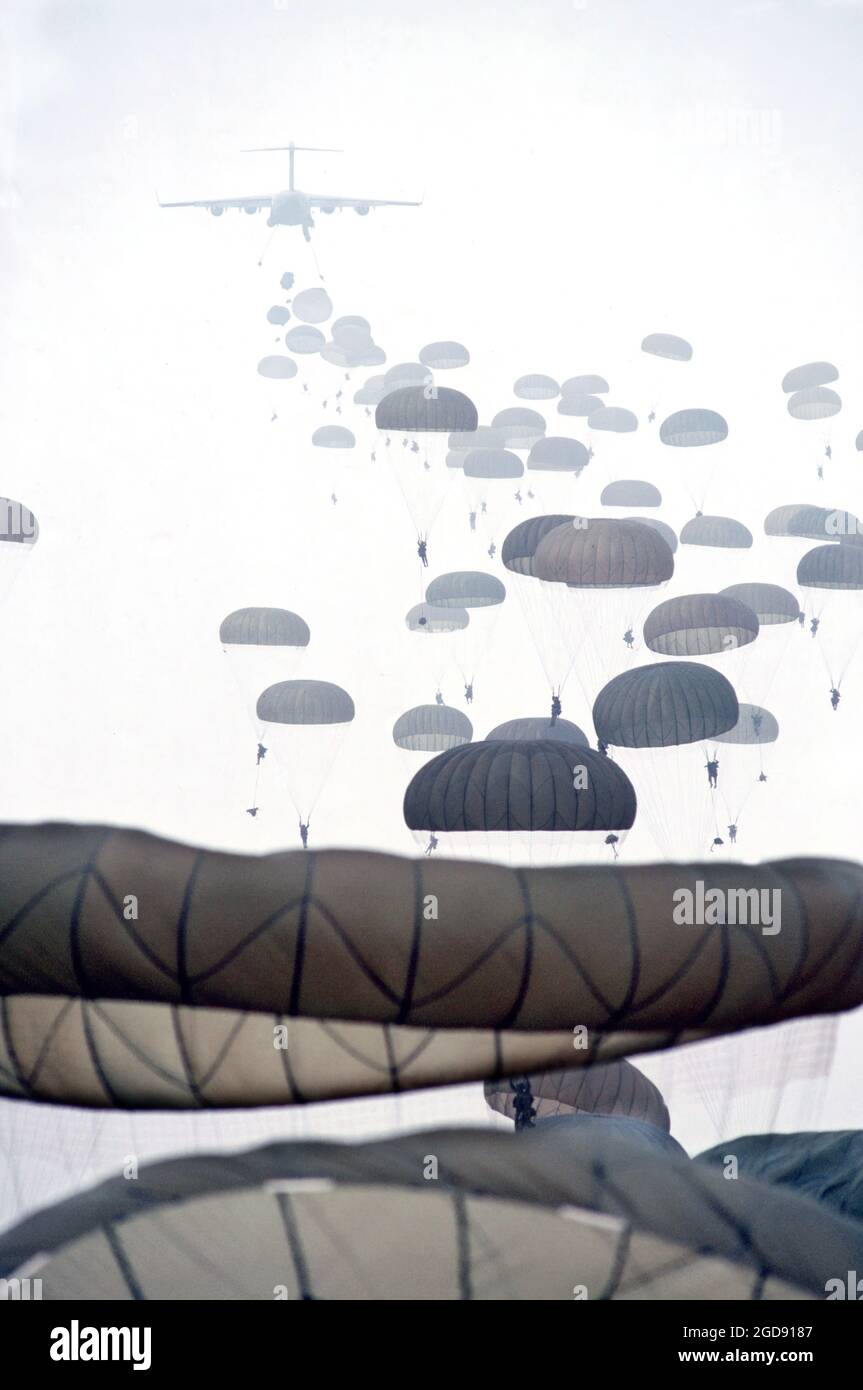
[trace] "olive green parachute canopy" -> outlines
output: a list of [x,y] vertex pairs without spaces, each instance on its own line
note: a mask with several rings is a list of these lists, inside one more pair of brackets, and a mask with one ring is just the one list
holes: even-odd
[[462,630],[468,626],[470,619],[469,613],[463,607],[453,606],[437,606],[427,603],[421,603],[410,609],[406,617],[406,625],[410,631],[428,634],[441,634]]
[[469,743],[473,735],[473,725],[463,712],[445,705],[430,704],[418,706],[407,711],[397,719],[393,728],[393,739],[397,746],[410,751],[441,752]]
[[849,546],[822,545],[807,552],[800,561],[797,568],[797,583],[803,587],[836,590],[863,590],[863,549]]
[[600,501],[602,505],[629,507],[657,507],[661,505],[662,497],[659,489],[649,482],[640,480],[617,480],[606,485],[601,494]]
[[34,545],[39,539],[39,527],[34,514],[20,502],[0,496],[0,543]]
[[283,306],[278,305],[274,305],[267,311],[267,321],[274,325],[283,326],[288,322],[291,316],[289,310]]
[[740,703],[738,721],[730,730],[714,736],[717,743],[760,746],[775,742],[779,735],[779,726],[774,714],[758,705]]
[[269,607],[250,607],[234,611],[223,620],[219,633],[220,641],[225,645],[248,645],[306,647],[310,639],[310,629],[303,619],[289,610]]
[[613,588],[654,586],[667,581],[674,572],[674,560],[669,546],[658,532],[640,523],[606,518],[575,518],[580,524],[567,523],[551,531],[539,542],[534,556],[533,571],[539,579],[569,584],[574,587]]
[[[645,1076],[626,1060],[592,1067],[537,1073],[527,1076],[537,1121],[555,1116],[577,1114],[620,1115],[642,1120],[667,1132],[671,1129],[668,1111],[659,1089]],[[484,1083],[484,1095],[491,1110],[514,1120],[516,1115],[515,1092],[505,1077]]]
[[486,741],[503,740],[517,741],[550,739],[579,747],[588,748],[590,744],[584,732],[572,722],[559,717],[552,721],[551,717],[547,715],[542,717],[526,717],[509,720],[495,727],[486,737]]
[[[290,1301],[550,1301],[597,1300],[821,1301],[831,1281],[863,1266],[861,1224],[785,1188],[743,1175],[731,1183],[712,1165],[645,1141],[640,1121],[613,1116],[572,1116],[516,1135],[476,1128],[428,1131],[365,1143],[279,1142],[241,1153],[170,1158],[141,1167],[134,1183],[118,1176],[30,1216],[0,1237],[0,1277],[23,1277],[37,1265],[42,1297],[51,1300],[140,1301],[144,1300],[271,1301],[281,1294]],[[444,1182],[429,1181],[429,1155],[434,1155]]]
[[644,640],[650,650],[664,656],[681,657],[703,656],[737,649],[754,641],[759,631],[759,622],[754,612],[739,600],[711,593],[673,597],[657,605],[646,618],[643,630]]
[[260,360],[257,367],[258,374],[269,379],[289,379],[297,375],[297,365],[291,358],[277,355],[269,355]]
[[[506,740],[472,743],[438,755],[415,774],[404,796],[404,820],[409,829],[436,832],[468,832],[629,830],[635,820],[636,798],[631,782],[614,761],[592,750],[552,740]],[[586,787],[575,786],[573,755],[585,769]]]
[[396,390],[403,387],[415,385],[428,385],[430,380],[430,371],[428,367],[420,363],[404,363],[396,363],[388,369],[385,375],[386,384],[390,390]]
[[787,407],[790,415],[798,420],[811,421],[829,418],[837,414],[841,409],[841,399],[837,393],[825,387],[814,387],[809,389],[798,391],[789,398]]
[[324,289],[315,287],[300,292],[292,299],[292,307],[294,316],[306,324],[318,324],[323,322],[331,316],[333,307],[330,297]]
[[[139,832],[96,826],[5,826],[0,848],[0,1092],[15,1097],[94,1106],[192,1109],[291,1103],[583,1065],[783,1020],[858,1007],[863,1001],[863,868],[842,861],[808,859],[753,866],[728,862],[538,869],[334,850],[246,856],[200,850]],[[737,923],[735,901],[753,891],[782,893],[782,931],[754,939],[751,927]],[[716,891],[728,905],[728,920],[708,903],[704,925],[682,929],[671,916],[680,894]],[[573,1018],[588,1030],[590,1049],[573,1052]],[[505,750],[524,759],[525,744],[494,743],[464,749]],[[290,1028],[290,1051],[273,1047],[274,1025]],[[422,905],[431,894],[440,905],[436,921],[425,921]],[[133,893],[139,917],[128,921],[122,907]],[[501,797],[524,797],[524,783],[510,783]],[[549,755],[564,759],[567,746],[548,742]],[[709,668],[687,667],[724,685]]]
[[797,599],[786,589],[777,584],[758,582],[744,582],[725,587],[720,592],[723,596],[739,600],[755,613],[761,626],[775,625],[797,621],[799,614],[799,605]]
[[746,526],[733,518],[699,514],[686,522],[680,532],[680,543],[684,544],[719,548],[742,549],[750,548],[753,543],[752,534]]
[[470,361],[470,355],[466,347],[455,341],[442,341],[425,345],[419,355],[420,363],[428,368],[446,370],[459,368],[468,365]]
[[558,403],[557,410],[560,415],[579,417],[590,417],[604,408],[604,403],[598,395],[574,392],[562,396]]
[[559,472],[573,472],[577,475],[589,464],[589,456],[587,448],[577,440],[564,437],[546,436],[535,441],[530,449],[527,461],[528,470]]
[[627,517],[626,520],[639,522],[652,528],[664,539],[673,553],[678,549],[678,538],[672,527],[660,519],[646,516]]
[[355,712],[354,704],[349,694],[340,687],[328,682],[313,680],[289,680],[270,686],[258,698],[256,711],[258,718],[266,722],[293,725],[315,725],[344,723],[353,720]]
[[505,446],[505,432],[486,425],[478,425],[475,429],[466,431],[458,430],[451,433],[448,440],[448,447],[452,450],[458,450],[465,451],[482,448],[501,448]]
[[436,577],[426,588],[426,602],[432,605],[445,608],[468,609],[492,606],[502,603],[506,595],[506,588],[498,578],[485,572],[471,571],[455,571]]
[[660,431],[660,438],[663,443],[676,447],[700,447],[715,444],[724,440],[728,434],[728,425],[724,418],[715,411],[702,408],[691,408],[675,412],[663,422]]
[[617,433],[627,433],[636,431],[638,427],[638,420],[634,413],[621,407],[604,406],[592,412],[588,418],[588,426],[592,429]]
[[[740,1175],[820,1202],[844,1216],[863,1224],[863,1130],[830,1131],[747,1135],[734,1140],[734,1151]],[[728,1150],[728,1142],[696,1156],[697,1161],[722,1167],[725,1161],[722,1152]],[[847,1281],[840,1277],[840,1285]]]
[[774,509],[765,517],[764,528],[766,535],[793,537],[817,540],[822,540],[829,535],[828,528],[829,519],[833,514],[829,509],[810,504],[785,504]]
[[566,379],[561,386],[561,394],[566,397],[584,395],[598,396],[608,392],[610,388],[608,383],[604,377],[594,374],[583,374]]
[[317,328],[304,324],[291,328],[285,336],[285,344],[290,351],[297,354],[318,354],[327,342],[323,333]]
[[312,442],[316,447],[339,449],[355,448],[356,440],[352,430],[342,426],[332,425],[319,427],[312,436]]
[[482,479],[513,479],[521,477],[524,472],[524,465],[515,453],[504,449],[479,449],[468,452],[464,459],[463,468],[465,476]]
[[538,545],[546,535],[574,519],[571,515],[551,514],[533,517],[519,523],[507,534],[501,549],[501,560],[505,567],[515,573],[536,577],[535,556]]
[[735,726],[739,716],[739,705],[732,685],[723,675],[709,667],[686,661],[673,661],[633,668],[613,678],[599,693],[593,707],[593,719],[598,738],[611,746],[637,748],[671,747],[711,739]]
[[671,334],[661,333],[655,333],[645,337],[641,344],[641,349],[646,353],[666,359],[678,361],[689,361],[692,357],[692,347],[685,339]]
[[782,390],[788,394],[825,386],[838,379],[839,373],[836,367],[828,362],[812,362],[795,368],[789,371],[782,380]]
[[509,407],[498,412],[492,419],[492,428],[502,431],[506,447],[515,448],[530,448],[534,442],[546,434],[546,424],[542,415],[526,407]]
[[528,374],[517,379],[514,385],[514,394],[521,399],[530,400],[546,400],[556,398],[560,393],[560,388],[557,382],[549,376],[541,374]]
[[469,432],[476,429],[478,417],[475,405],[465,394],[451,388],[437,387],[433,396],[423,385],[399,387],[385,396],[376,407],[375,422],[378,429],[408,432]]

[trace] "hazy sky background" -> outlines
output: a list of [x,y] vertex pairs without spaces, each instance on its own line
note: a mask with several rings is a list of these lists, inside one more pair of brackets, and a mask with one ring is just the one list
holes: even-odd
[[[764,540],[763,515],[778,503],[809,501],[863,512],[860,353],[859,61],[863,5],[813,0],[730,5],[549,0],[456,4],[155,0],[53,4],[17,2],[3,7],[0,95],[2,492],[27,503],[38,516],[42,537],[0,617],[5,658],[0,713],[5,736],[0,811],[5,820],[73,819],[131,824],[202,844],[251,851],[294,845],[297,819],[268,766],[257,821],[249,819],[253,741],[217,639],[222,616],[249,603],[296,608],[313,629],[304,674],[337,681],[353,694],[358,714],[315,816],[314,842],[413,851],[400,814],[404,787],[419,763],[393,746],[390,727],[402,709],[429,699],[402,616],[419,597],[414,532],[389,472],[368,463],[369,432],[332,508],[330,462],[308,442],[318,418],[298,404],[298,383],[263,383],[254,369],[277,335],[264,318],[286,268],[302,287],[320,282],[299,230],[279,230],[260,268],[265,218],[160,210],[155,200],[267,193],[286,184],[287,155],[242,155],[244,145],[298,143],[344,147],[344,155],[298,155],[297,184],[309,191],[426,200],[421,208],[319,217],[313,245],[337,313],[365,314],[390,363],[413,359],[424,342],[454,336],[471,349],[471,367],[438,378],[471,394],[487,422],[523,372],[604,373],[612,402],[637,410],[643,427],[625,439],[593,438],[597,458],[572,490],[572,508],[590,512],[610,477],[650,476],[664,491],[662,516],[678,527],[693,510],[684,483],[685,451],[662,449],[645,425],[646,411],[708,405],[730,421],[706,509],[743,519],[757,537],[752,553],[679,556],[671,594],[761,577],[790,585],[802,547]],[[829,709],[827,674],[808,633],[797,634],[770,701],[783,729],[771,772],[772,807],[742,851],[754,858],[805,853],[859,856],[861,664],[851,667],[838,714]],[[503,719],[547,710],[547,689],[518,605],[508,600],[470,712],[479,738]],[[822,425],[792,421],[779,383],[790,366],[824,357],[839,365],[843,413]],[[458,478],[430,540],[431,570],[493,568],[466,523],[467,503]],[[638,351],[644,334],[679,332],[695,345],[690,365],[661,364]],[[835,1123],[860,1122],[851,1044],[828,1107]],[[558,417],[551,406],[548,430],[591,439],[582,422]],[[652,857],[656,847],[636,829],[627,853]],[[835,454],[821,483],[814,472],[829,440]],[[574,686],[565,713],[586,720]],[[514,501],[497,541],[519,517]],[[461,703],[455,674],[443,690]]]

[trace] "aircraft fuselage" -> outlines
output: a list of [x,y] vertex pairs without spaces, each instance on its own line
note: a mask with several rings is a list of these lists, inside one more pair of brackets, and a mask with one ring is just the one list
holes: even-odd
[[295,190],[285,190],[273,196],[267,225],[274,226],[298,226],[309,227],[313,226],[312,210],[308,197],[302,192]]

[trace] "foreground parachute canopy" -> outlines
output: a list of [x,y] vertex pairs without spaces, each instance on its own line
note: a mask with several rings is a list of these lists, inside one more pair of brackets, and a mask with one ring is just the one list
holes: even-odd
[[721,596],[735,599],[744,604],[756,614],[760,626],[777,625],[797,621],[799,614],[799,605],[797,599],[786,589],[777,584],[758,582],[744,582],[728,586],[720,591]]
[[584,748],[590,747],[589,741],[584,733],[578,726],[559,716],[554,721],[548,716],[543,717],[526,717],[509,720],[493,728],[486,738],[487,743],[497,740],[522,741],[553,740]]
[[699,514],[686,522],[680,532],[680,544],[721,548],[740,549],[750,548],[754,540],[749,529],[740,522],[732,518]]
[[[626,1060],[594,1067],[531,1074],[527,1076],[537,1122],[553,1117],[579,1114],[621,1115],[647,1122],[666,1132],[670,1129],[669,1115],[661,1094],[651,1081]],[[485,1100],[493,1112],[514,1120],[516,1116],[516,1092],[505,1078],[484,1083]]]
[[310,639],[310,631],[306,622],[296,614],[288,610],[269,607],[250,607],[237,610],[228,615],[221,624],[219,634],[222,645],[253,646],[279,646],[306,647]]
[[[0,846],[0,987],[4,1025],[0,1035],[0,1089],[5,1095],[69,1104],[157,1109],[265,1105],[419,1087],[589,1064],[733,1030],[856,1007],[863,1003],[863,867],[842,861],[807,859],[760,865],[712,863],[514,870],[503,866],[332,850],[245,856],[203,850],[138,832],[97,826],[6,826]],[[547,741],[525,754],[525,743],[470,744],[434,760],[481,756],[500,816],[536,821],[538,810],[527,805],[531,777],[503,778],[493,767],[528,762],[547,817],[586,818],[592,794],[574,791],[566,745]],[[709,905],[705,925],[682,929],[671,917],[676,893],[782,891],[782,931],[754,939],[751,926],[723,922]],[[466,782],[450,776],[454,808],[434,792],[430,763],[416,788],[418,810],[439,810],[447,823],[483,815]],[[632,790],[603,758],[609,801],[633,808]],[[273,1044],[273,1026],[290,1024],[290,1068]],[[573,1017],[591,1031],[591,1054],[573,1051]],[[141,918],[130,924],[116,908],[134,892]],[[427,893],[439,902],[438,920],[425,922],[421,908]],[[559,766],[561,806],[555,810],[548,770]],[[690,710],[685,733],[697,735],[723,720],[701,718],[698,732]],[[727,686],[714,671],[682,663],[685,668]],[[680,737],[681,711],[673,710],[674,735]]]
[[838,379],[839,373],[837,368],[829,362],[812,362],[795,368],[789,371],[782,380],[782,390],[787,393],[795,393],[825,386]]
[[667,418],[662,424],[660,431],[660,438],[662,442],[674,447],[700,447],[718,443],[724,440],[728,433],[727,423],[721,415],[714,411],[702,408],[691,408],[676,412]]
[[787,406],[789,414],[796,419],[806,421],[819,420],[832,417],[841,410],[841,399],[837,393],[826,387],[813,387],[808,389],[797,391],[790,398]]
[[589,457],[587,448],[577,440],[555,436],[546,436],[536,441],[531,447],[528,455],[527,466],[529,470],[556,472],[573,472],[576,476],[588,465]]
[[[863,1130],[763,1134],[743,1136],[734,1142],[740,1176],[758,1179],[770,1185],[814,1200],[863,1224]],[[697,1161],[721,1167],[725,1161],[720,1151],[728,1148],[728,1143],[698,1155]]]
[[332,302],[328,294],[324,289],[316,287],[299,292],[292,300],[292,308],[294,316],[306,324],[314,325],[324,322],[332,315],[333,307]]
[[421,364],[434,370],[446,370],[459,368],[468,365],[470,360],[470,355],[467,349],[460,343],[453,341],[442,341],[425,345],[418,356]]
[[545,739],[534,741],[509,739],[471,744],[439,755],[416,773],[404,796],[404,817],[409,829],[433,832],[467,832],[628,830],[635,820],[636,794],[626,775],[613,761],[581,746],[577,751],[579,764],[586,768],[585,787],[574,785],[572,745]]
[[290,379],[297,375],[298,368],[293,359],[283,356],[271,355],[265,357],[259,361],[257,369],[259,375],[271,379]]
[[455,571],[436,577],[427,587],[426,600],[429,605],[444,608],[467,609],[488,607],[502,603],[506,595],[506,589],[502,582],[494,576],[481,571]]
[[687,661],[673,661],[633,668],[613,678],[598,695],[593,708],[593,718],[598,737],[610,746],[637,748],[662,748],[711,739],[733,727],[738,722],[739,710],[737,698],[731,683],[715,669]]
[[[474,1128],[423,1132],[370,1143],[282,1142],[238,1154],[177,1157],[142,1167],[134,1183],[118,1176],[27,1219],[0,1238],[0,1277],[24,1276],[37,1265],[44,1299],[273,1301],[274,1292],[288,1300],[398,1301],[410,1296],[439,1301],[545,1301],[657,1299],[727,1301],[817,1300],[863,1264],[861,1225],[776,1183],[766,1184],[744,1174],[731,1183],[712,1165],[726,1162],[719,1154],[692,1163],[657,1127],[620,1114],[583,1116],[576,1113],[516,1136]],[[429,1154],[435,1155],[446,1183],[427,1181]],[[743,1140],[743,1168],[752,1164],[753,1140]],[[662,1147],[645,1139],[645,1132],[666,1139]],[[854,1181],[845,1167],[842,1187]]]
[[661,333],[654,333],[644,338],[641,344],[641,348],[645,353],[675,361],[689,361],[692,357],[692,347],[685,339],[671,334]]
[[617,480],[606,485],[601,494],[600,501],[602,505],[628,507],[657,507],[661,505],[662,499],[659,489],[649,482],[638,480]]
[[706,593],[671,598],[656,606],[644,622],[644,640],[650,650],[664,656],[681,657],[703,656],[737,649],[754,641],[759,631],[759,622],[753,611],[737,599]]
[[549,531],[537,545],[533,562],[533,572],[541,579],[584,588],[607,588],[653,586],[666,582],[674,572],[674,560],[669,546],[658,532],[637,522],[621,521],[604,518],[578,519],[575,524],[567,523]]
[[478,421],[476,407],[466,395],[451,388],[436,388],[435,395],[430,395],[422,385],[399,387],[384,397],[376,407],[375,422],[379,430],[414,432],[470,432],[476,430]]
[[459,710],[443,705],[433,704],[418,706],[407,711],[398,718],[393,728],[393,739],[397,746],[405,750],[437,753],[469,743],[473,735],[473,726],[465,714]]

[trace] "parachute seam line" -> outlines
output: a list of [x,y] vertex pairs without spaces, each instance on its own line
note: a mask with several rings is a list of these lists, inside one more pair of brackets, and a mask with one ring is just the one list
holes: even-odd
[[512,1027],[519,1015],[526,999],[530,984],[533,960],[534,935],[533,937],[534,915],[530,892],[523,870],[518,869],[513,872],[522,897],[524,909],[523,919],[525,942],[521,979],[512,1005],[501,1021],[501,1027]]
[[[59,1029],[66,1016],[74,1009],[75,1000],[67,999],[57,1010],[45,1035],[33,1066],[26,1081],[27,1089],[33,1093],[38,1085],[39,1074]],[[83,1006],[85,1001],[81,1000],[77,1002]],[[13,1063],[16,1058],[12,1055]],[[10,1040],[10,1054],[11,1052],[11,1038]]]
[[103,893],[119,924],[139,951],[164,975],[173,983],[177,983],[177,976],[165,962],[149,947],[144,939],[124,917],[120,905],[114,896],[110,886],[97,865],[93,867],[92,875],[94,880]]
[[199,850],[194,853],[192,865],[186,882],[179,916],[177,922],[177,983],[179,987],[181,1002],[190,1003],[194,1001],[188,967],[188,934],[192,900],[198,877],[204,863],[204,851]]
[[180,1060],[186,1079],[188,1090],[199,1106],[203,1107],[205,1103],[203,1095],[197,1083],[192,1064],[181,1025],[179,1011],[176,1006],[171,1006],[171,1024]]
[[124,1249],[114,1222],[108,1221],[102,1227],[103,1234],[116,1263],[119,1272],[130,1294],[133,1301],[147,1301],[142,1288],[138,1281],[131,1263]]
[[392,1093],[400,1093],[402,1089],[398,1063],[396,1058],[391,1035],[391,1025],[385,1022],[383,1029],[384,1046],[387,1059],[387,1073],[390,1083],[390,1089]]
[[315,861],[313,853],[308,859],[305,870],[303,890],[298,911],[298,919],[294,952],[294,964],[289,1001],[288,1014],[296,1016],[299,1010],[305,954],[309,907],[311,898],[311,887]]
[[[194,1094],[189,1087],[184,1087],[182,1079],[153,1060],[120,1028],[103,1008],[98,1001],[80,1001],[91,1011],[96,1014],[99,1020],[127,1049],[146,1069],[159,1078],[175,1086],[178,1091]],[[169,1003],[168,1007],[173,1014],[176,1006]]]
[[[303,1104],[307,1103],[307,1097],[298,1084],[289,1053],[289,1048],[287,1047],[277,1049],[280,1055],[280,1062],[284,1078],[286,1082],[291,1099],[290,1103]],[[274,1028],[283,1026],[288,1027],[284,1022],[284,1015],[273,1012]]]
[[309,1301],[314,1298],[305,1251],[301,1237],[292,1199],[288,1193],[277,1193],[276,1199],[292,1262],[301,1300]]
[[466,1196],[463,1191],[455,1191],[452,1196],[453,1212],[455,1223],[457,1247],[457,1272],[460,1301],[473,1301],[473,1292],[471,1278],[470,1249],[470,1231]]
[[[11,1013],[11,997],[3,995],[0,999],[0,1023],[2,1023],[2,1035],[8,1057],[12,1065],[12,1075],[22,1089],[28,1094],[32,1094],[32,1088],[19,1059],[13,1037]],[[8,1071],[4,1066],[3,1071]]]
[[599,1295],[599,1301],[608,1301],[613,1299],[615,1294],[620,1288],[625,1266],[628,1260],[632,1239],[632,1225],[628,1222],[614,1246],[612,1262],[603,1288]]
[[81,910],[86,893],[90,876],[95,868],[99,853],[112,835],[111,830],[104,830],[96,839],[79,874],[79,883],[74,896],[70,917],[69,947],[73,973],[82,995],[86,996],[88,992],[85,975],[85,964],[80,942]]
[[103,1065],[97,1042],[91,1025],[87,998],[80,999],[82,1032],[88,1055],[105,1094],[111,1105],[116,1108],[120,1108],[119,1097],[112,1087],[107,1071]]
[[30,913],[34,909],[57,888],[69,880],[77,877],[81,872],[80,868],[76,867],[57,876],[31,896],[0,929],[0,946],[4,946],[7,940]]
[[422,904],[424,897],[423,891],[424,887],[422,866],[415,860],[412,867],[414,890],[414,904],[412,934],[403,995],[396,1018],[396,1023],[403,1023],[410,1013],[414,987],[416,982],[422,939]]

